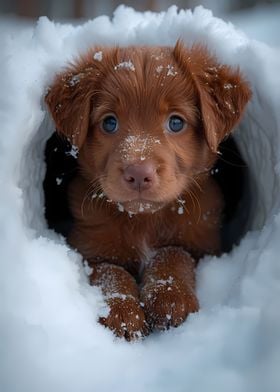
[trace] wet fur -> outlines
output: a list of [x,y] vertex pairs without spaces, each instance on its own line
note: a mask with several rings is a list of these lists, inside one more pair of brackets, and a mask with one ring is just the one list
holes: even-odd
[[[218,63],[205,48],[198,46],[186,48],[179,41],[174,48],[165,47],[94,48],[57,76],[46,98],[47,103],[59,133],[67,137],[79,150],[79,174],[70,186],[69,199],[75,222],[74,228],[68,240],[73,247],[78,249],[93,269],[90,278],[91,283],[101,287],[110,309],[108,317],[102,318],[100,322],[128,340],[145,335],[153,329],[163,329],[181,324],[190,312],[197,311],[199,307],[195,292],[195,268],[197,260],[205,254],[220,254],[220,230],[223,201],[220,191],[209,172],[216,161],[219,143],[229,134],[240,119],[251,94],[249,87],[238,70]],[[141,194],[141,202],[135,197],[135,192],[125,186],[122,176],[126,166],[132,164],[140,165],[144,162],[152,162],[156,170],[155,180],[152,187]],[[185,119],[188,127],[181,133],[171,134],[166,129],[168,118],[174,112]],[[120,126],[118,132],[112,135],[105,134],[101,129],[102,118],[109,113],[115,113]]]

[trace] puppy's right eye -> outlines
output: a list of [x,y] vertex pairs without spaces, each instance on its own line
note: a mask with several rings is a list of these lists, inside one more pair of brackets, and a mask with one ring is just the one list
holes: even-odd
[[186,124],[185,123],[185,122],[181,117],[176,115],[172,115],[169,119],[167,129],[168,127],[168,131],[172,133],[178,133],[184,129]]
[[105,117],[102,122],[102,127],[103,131],[109,134],[115,133],[118,129],[118,122],[116,117],[112,115],[109,115]]

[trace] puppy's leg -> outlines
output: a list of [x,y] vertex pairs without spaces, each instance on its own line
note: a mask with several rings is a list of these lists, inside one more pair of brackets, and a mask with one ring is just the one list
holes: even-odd
[[115,334],[120,337],[124,337],[129,341],[148,334],[148,329],[144,313],[140,305],[139,298],[139,291],[135,279],[122,267],[107,263],[103,263],[93,265],[93,271],[90,277],[90,283],[101,288],[109,308],[109,313],[107,317],[101,317],[99,322],[114,331]]
[[142,281],[141,300],[144,304],[144,309],[147,320],[151,327],[157,329],[165,329],[171,326],[178,326],[184,321],[189,313],[198,311],[199,307],[198,301],[195,292],[195,262],[188,253],[181,248],[173,247],[167,247],[159,250],[144,272]]

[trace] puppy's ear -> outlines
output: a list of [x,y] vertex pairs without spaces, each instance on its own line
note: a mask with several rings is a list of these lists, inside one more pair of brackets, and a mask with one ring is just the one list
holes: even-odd
[[57,131],[67,137],[70,142],[77,147],[80,148],[84,142],[88,131],[91,108],[92,97],[96,88],[96,80],[98,73],[93,62],[85,61],[72,66],[63,73],[58,75],[45,98],[47,104],[56,125]]
[[174,56],[177,62],[185,72],[187,77],[191,77],[193,80],[198,93],[202,122],[206,139],[209,147],[213,152],[217,152],[218,147],[220,142],[230,133],[232,129],[240,120],[246,105],[251,96],[251,91],[249,85],[242,77],[238,69],[234,69],[226,65],[219,64],[215,58],[210,55],[206,48],[199,46],[194,46],[190,49],[184,48],[179,40],[174,49]]

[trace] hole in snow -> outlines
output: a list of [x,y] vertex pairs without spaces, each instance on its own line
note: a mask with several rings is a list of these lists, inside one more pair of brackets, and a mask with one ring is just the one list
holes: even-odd
[[69,153],[71,150],[71,144],[61,137],[55,132],[48,140],[46,144],[45,151],[46,173],[43,185],[45,197],[45,215],[49,228],[53,229],[57,232],[67,236],[72,226],[73,221],[69,207],[67,194],[69,184],[75,175],[77,168],[77,161],[73,155]]
[[222,142],[219,148],[220,153],[219,158],[211,173],[218,183],[222,191],[225,203],[224,213],[223,214],[223,226],[221,231],[222,245],[222,250],[225,252],[229,252],[234,244],[238,244],[248,228],[248,221],[250,212],[249,203],[250,198],[249,179],[249,169],[243,158],[233,137],[230,137],[223,142]]

